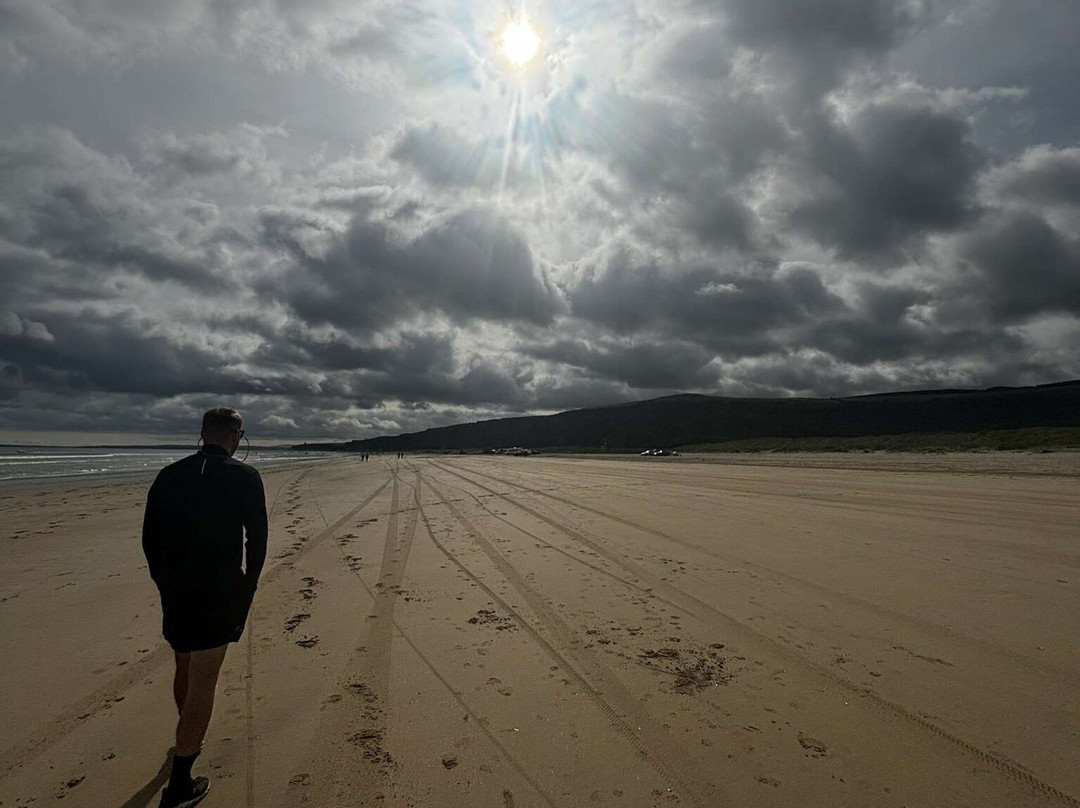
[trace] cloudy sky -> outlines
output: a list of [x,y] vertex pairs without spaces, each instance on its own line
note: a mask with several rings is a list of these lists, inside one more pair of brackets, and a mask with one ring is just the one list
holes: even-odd
[[[841,395],[931,387],[1041,384],[1080,376],[1080,7],[1073,0],[436,0],[0,0],[0,440],[75,433],[190,436],[204,407],[229,402],[243,410],[250,431],[263,440],[364,437],[509,414],[551,411],[693,391],[742,396]],[[524,13],[542,41],[535,59],[517,68],[501,47],[505,27]]]

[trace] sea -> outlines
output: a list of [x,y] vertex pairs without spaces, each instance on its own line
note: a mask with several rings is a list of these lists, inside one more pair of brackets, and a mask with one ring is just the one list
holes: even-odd
[[[72,447],[9,447],[0,447],[0,483],[27,480],[99,477],[118,474],[155,471],[194,452],[194,448],[174,449],[129,447],[116,448]],[[252,466],[262,469],[286,463],[325,460],[329,456],[324,452],[311,452],[278,448],[252,448],[245,461]],[[235,456],[244,460],[245,450],[242,446]]]

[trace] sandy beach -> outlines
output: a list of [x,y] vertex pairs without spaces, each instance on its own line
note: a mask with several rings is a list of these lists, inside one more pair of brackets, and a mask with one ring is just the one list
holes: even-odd
[[[1079,806],[1080,793],[1080,454],[760,456],[636,459],[474,457],[336,458],[263,472],[271,527],[269,557],[248,630],[227,655],[207,744],[195,770],[214,781],[205,806],[490,806],[496,808],[535,806]],[[148,479],[125,478],[0,489],[0,807],[136,808],[158,805],[173,728],[171,652],[161,639],[159,605],[140,550],[139,532]]]

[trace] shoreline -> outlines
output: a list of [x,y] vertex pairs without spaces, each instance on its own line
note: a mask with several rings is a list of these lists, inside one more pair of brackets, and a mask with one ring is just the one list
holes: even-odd
[[[121,483],[144,481],[149,485],[160,470],[156,468],[152,470],[142,470],[98,471],[60,475],[12,478],[0,481],[0,491],[15,490],[40,485],[44,486],[80,482],[90,483],[103,481]],[[337,458],[314,456],[303,458],[290,458],[257,467],[261,473],[286,467],[297,466],[307,463],[324,463]]]

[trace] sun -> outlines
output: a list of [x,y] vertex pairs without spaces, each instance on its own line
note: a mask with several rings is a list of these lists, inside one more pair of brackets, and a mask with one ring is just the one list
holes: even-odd
[[529,23],[528,19],[524,15],[519,19],[511,21],[503,31],[501,37],[501,49],[503,53],[511,63],[518,67],[523,67],[534,57],[539,50],[540,40],[539,36]]

